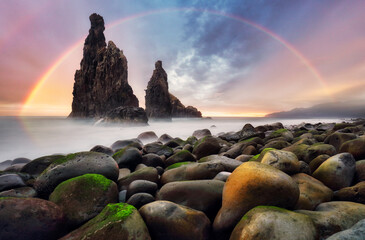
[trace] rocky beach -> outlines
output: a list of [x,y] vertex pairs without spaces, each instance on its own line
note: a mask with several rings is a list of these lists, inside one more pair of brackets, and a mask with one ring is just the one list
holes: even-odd
[[250,124],[245,124],[240,131],[212,135],[209,129],[194,130],[186,140],[164,134],[158,137],[153,131],[140,133],[136,139],[120,139],[110,146],[98,145],[87,151],[63,155],[41,156],[33,160],[21,158],[1,163],[0,184],[0,239],[232,239],[363,239],[364,234],[365,202],[364,168],[365,158],[365,120],[355,120],[350,122],[306,124],[285,127],[280,122],[254,127]]

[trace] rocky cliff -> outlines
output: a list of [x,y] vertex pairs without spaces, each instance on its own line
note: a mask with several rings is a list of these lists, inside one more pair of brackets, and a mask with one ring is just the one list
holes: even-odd
[[171,113],[172,117],[177,118],[201,118],[202,116],[201,112],[196,108],[192,106],[189,106],[185,107],[178,98],[177,99],[174,95],[170,94],[170,99],[172,107],[172,111]]
[[186,107],[182,104],[178,98],[173,95],[169,93],[168,86],[168,78],[166,73],[162,66],[162,62],[158,60],[155,64],[155,69],[147,87],[145,99],[147,116],[150,118],[159,119],[171,119],[172,117],[179,118],[183,118],[202,117],[201,112],[194,107],[190,106]]
[[170,100],[170,95],[168,89],[167,75],[165,71],[162,67],[162,62],[158,60],[155,64],[155,69],[151,78],[148,84],[145,97],[146,111],[148,118],[171,119],[172,106]]
[[73,92],[73,96],[72,111],[69,117],[103,117],[110,111],[118,107],[126,107],[124,106],[137,107],[139,105],[137,97],[133,93],[133,91],[127,80],[128,75],[127,60],[122,51],[110,40],[106,47],[104,32],[105,28],[103,18],[99,15],[94,13],[90,17],[91,27],[88,35],[85,41],[83,52],[83,58],[80,65],[80,69],[75,72],[75,80]]

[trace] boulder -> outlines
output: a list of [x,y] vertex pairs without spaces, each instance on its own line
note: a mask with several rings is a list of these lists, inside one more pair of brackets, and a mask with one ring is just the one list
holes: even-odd
[[13,197],[28,198],[32,198],[37,196],[37,192],[31,187],[19,187],[21,188],[12,189],[5,191],[0,192],[0,198],[3,197]]
[[110,240],[114,239],[133,240],[137,239],[140,240],[151,240],[147,227],[136,208],[130,205],[123,203],[118,203],[116,204],[108,204],[99,215],[89,221],[77,229],[63,237],[59,240],[66,240],[97,239]]
[[150,144],[146,144],[143,148],[143,151],[146,153],[153,153],[159,155],[159,156],[164,155],[165,157],[169,157],[173,155],[173,149],[167,146],[163,145],[159,143],[148,143]]
[[231,172],[221,171],[223,172],[219,172],[213,179],[213,180],[217,180],[221,181],[226,182],[228,178],[231,174]]
[[133,206],[137,209],[139,209],[143,206],[154,201],[155,201],[155,199],[151,194],[142,192],[144,193],[138,193],[134,194],[128,199],[127,204],[129,204]]
[[365,239],[365,219],[364,219],[362,220],[361,220],[349,229],[336,233],[326,239],[328,240],[361,240]]
[[310,160],[309,166],[311,170],[312,173],[324,162],[329,158],[330,158],[330,156],[325,154],[323,154],[316,157],[316,158],[311,161]]
[[199,130],[195,130],[192,135],[192,136],[198,138],[196,139],[200,139],[207,136],[212,136],[212,135],[209,129],[201,129]]
[[358,160],[365,159],[365,138],[363,137],[361,138],[359,138],[347,141],[342,144],[339,152],[347,152],[351,153],[356,160]]
[[142,141],[152,142],[157,140],[158,138],[158,137],[155,132],[151,131],[146,131],[148,132],[144,132],[138,135],[137,139],[141,140]]
[[303,210],[297,210],[296,212],[308,215],[313,221],[316,227],[319,231],[319,239],[325,239],[333,234],[350,228],[354,225],[359,221],[365,218],[365,205],[351,202],[334,201],[332,202],[328,202],[318,205],[315,211]]
[[192,153],[196,156],[197,159],[200,159],[206,156],[208,156],[214,154],[218,154],[221,148],[221,146],[219,142],[216,138],[209,136],[208,136],[199,140],[195,145]]
[[176,240],[208,240],[210,231],[210,222],[203,212],[199,211],[167,201],[156,201],[145,205],[139,210],[150,232],[152,239],[169,240],[173,239]]
[[164,167],[164,162],[159,155],[153,153],[149,153],[142,156],[142,163],[146,165],[147,166],[155,167],[159,166]]
[[93,117],[104,117],[110,111],[122,106],[138,107],[139,103],[137,98],[133,93],[132,89],[128,83],[127,60],[122,51],[120,51],[111,40],[106,47],[104,32],[105,27],[103,18],[99,15],[94,13],[90,17],[91,27],[83,48],[83,58],[80,65],[80,69],[75,72],[75,81],[73,91],[72,111],[70,117],[86,118]]
[[133,195],[137,193],[148,193],[152,195],[154,195],[158,188],[157,184],[154,182],[153,182],[146,180],[136,180],[132,182],[131,182],[128,187],[127,190],[127,196],[128,198]]
[[134,139],[123,140],[119,140],[115,142],[111,145],[111,149],[115,152],[116,152],[128,146],[131,147],[135,147],[141,150],[142,148],[142,142],[138,139],[134,138]]
[[353,186],[349,187],[343,188],[339,190],[334,193],[334,200],[341,201],[348,201],[360,203],[365,204],[365,182],[363,181],[362,181]]
[[165,166],[167,167],[173,164],[181,162],[194,162],[196,161],[195,157],[188,151],[186,150],[182,150],[177,153],[173,155],[167,159],[165,161]]
[[106,154],[110,156],[111,156],[115,153],[114,152],[111,148],[101,145],[97,145],[95,146],[89,151],[94,152],[98,152]]
[[332,145],[336,148],[337,151],[339,151],[342,144],[347,141],[352,140],[356,138],[356,135],[351,133],[344,133],[336,132],[325,138],[324,143]]
[[[230,159],[218,159],[216,160],[208,161],[208,162],[185,164],[183,166],[182,163],[177,163],[182,165],[175,168],[165,171],[161,177],[161,184],[165,184],[169,182],[181,181],[192,180],[213,179],[219,172],[226,171],[231,172],[243,163],[236,160]],[[171,165],[170,167],[175,166]]]
[[365,181],[365,160],[359,160],[361,161],[357,161],[356,164],[355,181],[356,182],[358,182]]
[[99,214],[108,203],[118,203],[118,191],[116,183],[98,174],[86,174],[81,176],[69,179],[58,185],[48,199],[58,205],[64,211],[68,225],[74,228],[79,226]]
[[273,150],[268,152],[264,155],[264,156],[261,161],[261,163],[265,164],[270,165],[288,174],[294,174],[299,172],[300,170],[300,163],[297,158],[297,157],[294,153],[286,151],[278,150]]
[[12,160],[5,160],[7,161],[0,162],[0,171],[2,171],[11,166]]
[[295,154],[297,156],[298,160],[306,160],[307,151],[310,146],[305,144],[293,144],[293,145],[283,148],[282,150],[291,152]]
[[0,198],[0,231],[1,239],[12,239],[27,240],[32,239],[43,240],[56,240],[65,233],[65,223],[62,209],[52,202],[36,198]]
[[297,203],[294,209],[314,210],[320,203],[327,202],[331,201],[333,195],[333,191],[327,187],[321,182],[314,178],[306,174],[302,173],[299,173],[292,176],[292,179],[297,183],[299,187],[300,195]]
[[334,146],[327,144],[322,144],[318,143],[320,144],[316,144],[309,147],[307,151],[307,155],[305,160],[308,164],[309,163],[318,156],[324,154],[331,156],[332,156],[336,154],[336,150]]
[[246,162],[234,170],[227,180],[223,191],[222,206],[217,215],[214,221],[213,227],[215,232],[222,234],[227,234],[231,232],[234,227],[239,221],[242,216],[251,209],[260,205],[271,205],[290,209],[295,207],[296,204],[299,197],[299,190],[298,185],[294,182],[290,176],[272,166],[256,162]]
[[136,180],[146,180],[158,183],[159,179],[159,176],[157,171],[156,168],[151,167],[147,167],[136,171],[124,177],[119,179],[118,182],[119,191],[123,190],[127,190],[128,187],[130,183]]
[[215,216],[219,209],[221,205],[222,199],[222,193],[224,185],[224,182],[216,180],[196,180],[192,181],[187,181],[171,182],[164,185],[160,190],[157,195],[157,200],[165,200],[169,201],[204,212],[210,219],[214,219]]
[[8,174],[0,175],[0,191],[2,191],[15,188],[24,187],[26,186],[21,177],[17,174],[9,173],[11,174]]
[[317,230],[311,218],[306,215],[294,212],[281,208],[269,206],[258,206],[247,212],[234,229],[229,240],[235,240],[248,239],[252,240],[273,239],[307,240],[312,240],[318,238]]
[[142,155],[140,151],[136,148],[132,147],[125,147],[117,152],[112,156],[117,163],[120,169],[121,168],[129,168],[132,172],[136,167],[136,166],[142,162]]
[[312,176],[320,181],[333,190],[338,190],[342,188],[350,186],[353,180],[355,173],[356,166],[355,161],[351,154],[347,153],[341,153],[329,158],[318,167],[314,172]]
[[54,162],[35,179],[34,187],[40,196],[47,197],[54,189],[57,185],[66,180],[89,173],[100,174],[114,181],[117,181],[119,173],[118,165],[113,158],[108,155],[102,153],[92,152],[80,152],[78,153],[70,154]]

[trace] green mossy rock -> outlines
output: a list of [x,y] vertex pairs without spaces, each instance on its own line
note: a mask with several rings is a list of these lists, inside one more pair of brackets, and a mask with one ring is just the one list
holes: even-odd
[[173,155],[167,159],[165,161],[165,166],[167,166],[167,167],[174,164],[182,162],[195,162],[196,160],[195,158],[189,151],[185,150],[181,150],[181,151]]
[[151,239],[147,228],[144,222],[136,208],[130,205],[123,203],[119,203],[115,204],[108,204],[99,215],[89,221],[79,228],[70,233],[62,238],[60,240],[87,240],[96,239],[111,240],[115,239],[128,240],[149,240]]
[[98,174],[86,174],[84,175],[67,180],[58,185],[52,193],[49,198],[50,201],[55,203],[62,208],[68,224],[72,227],[77,227],[99,214],[108,203],[118,203],[118,191],[116,183]]

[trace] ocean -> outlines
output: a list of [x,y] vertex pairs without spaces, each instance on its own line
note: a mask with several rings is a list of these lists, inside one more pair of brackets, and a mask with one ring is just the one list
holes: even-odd
[[25,157],[31,160],[42,156],[56,154],[65,154],[82,151],[87,151],[96,145],[103,145],[108,147],[116,141],[126,139],[135,138],[141,133],[147,131],[153,131],[159,136],[165,133],[173,137],[178,137],[185,139],[193,134],[194,130],[208,128],[214,136],[222,132],[239,131],[246,123],[250,123],[255,126],[277,122],[281,122],[285,126],[295,125],[303,122],[314,123],[323,122],[321,123],[340,122],[345,119],[294,119],[250,118],[234,118],[214,117],[211,119],[174,119],[170,122],[156,122],[150,121],[148,126],[139,126],[129,127],[113,124],[108,126],[95,124],[95,121],[88,121],[68,119],[64,117],[0,117],[0,162],[20,157]]

